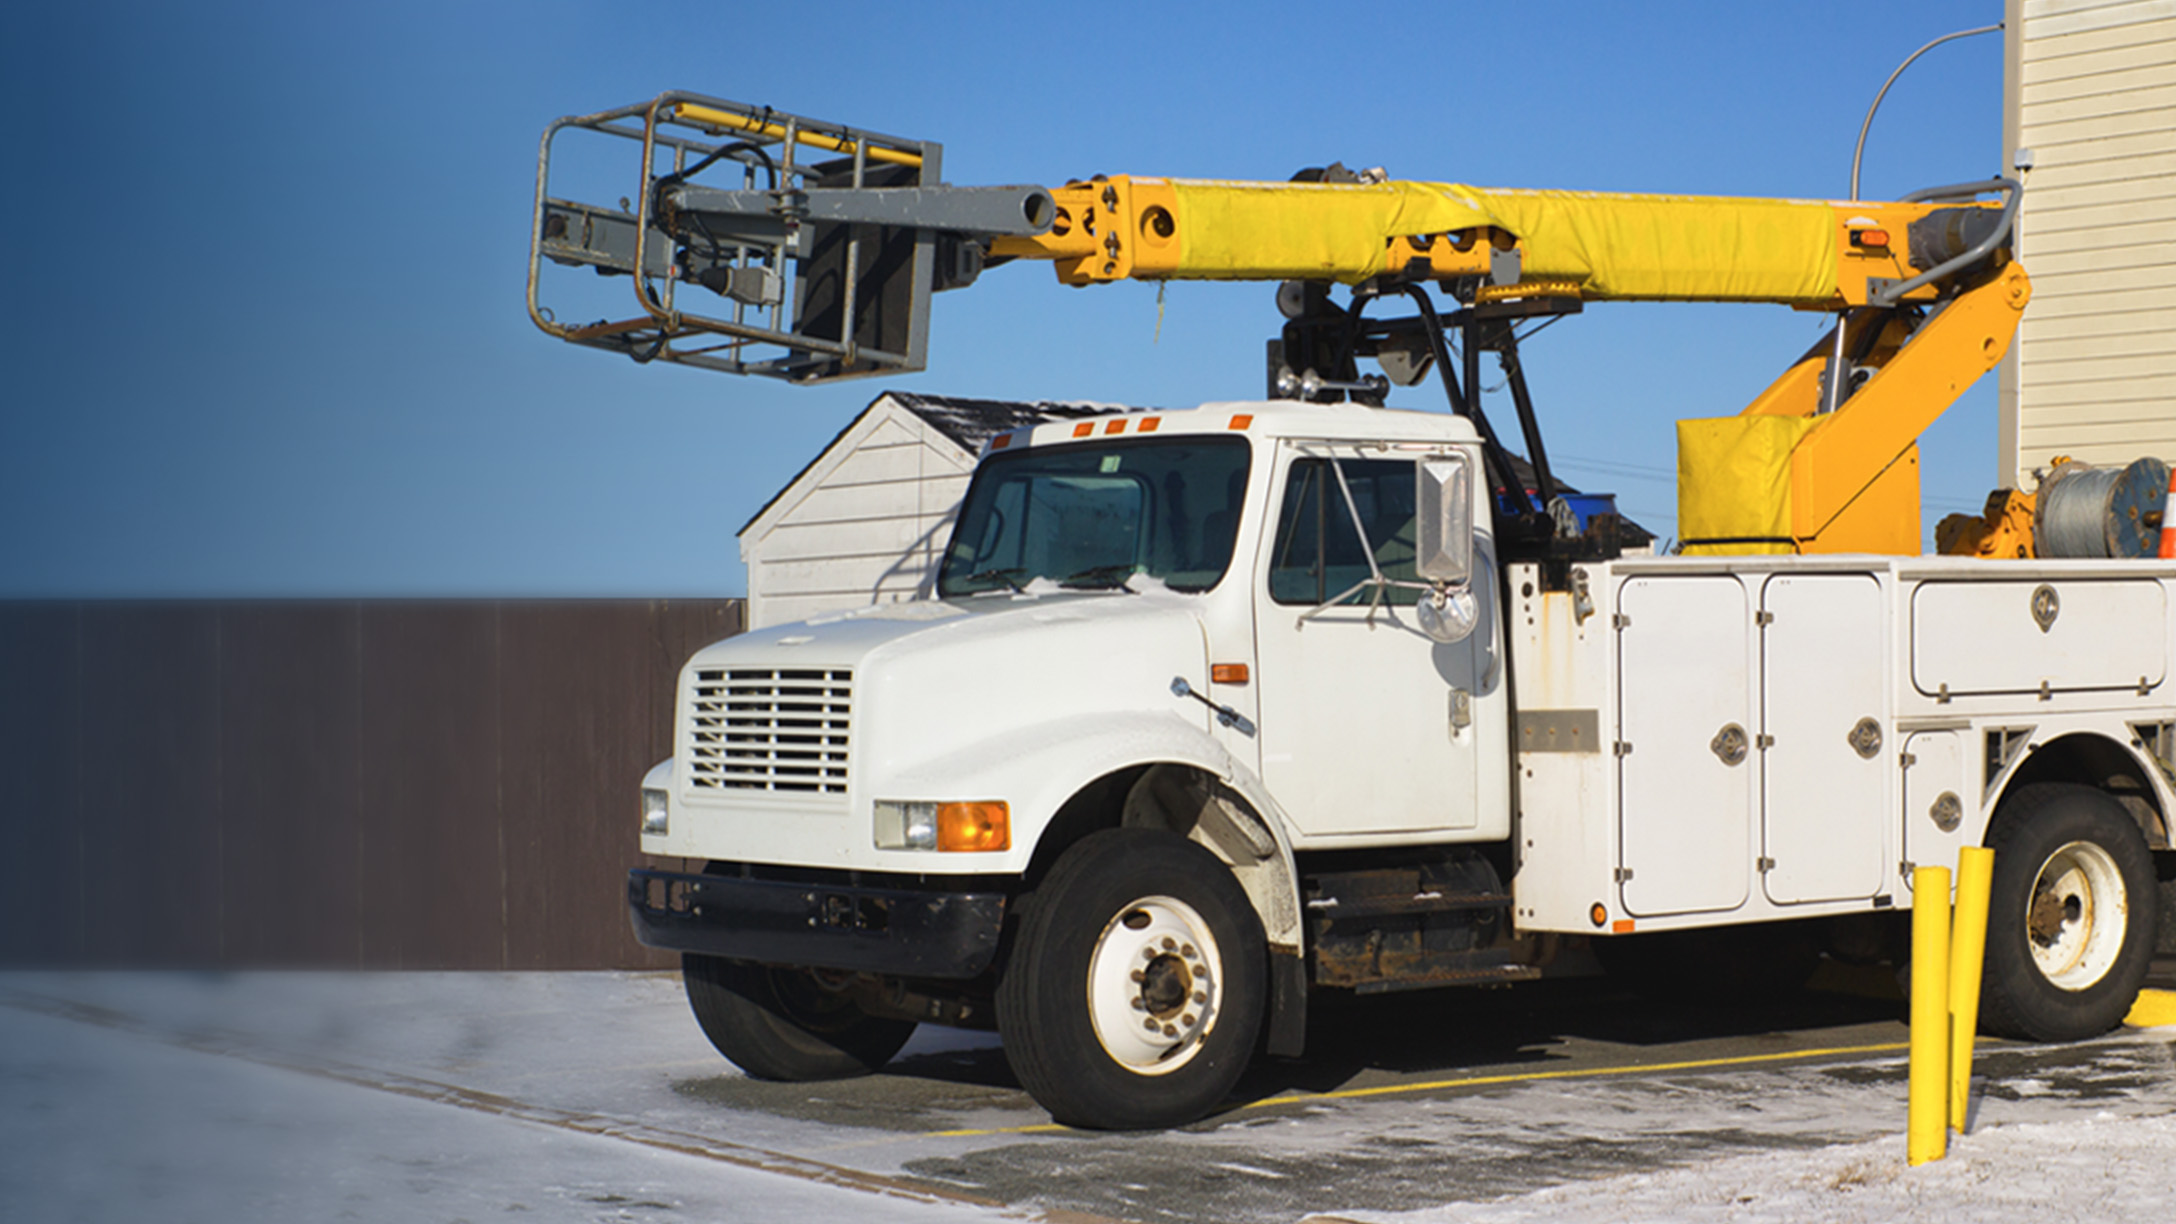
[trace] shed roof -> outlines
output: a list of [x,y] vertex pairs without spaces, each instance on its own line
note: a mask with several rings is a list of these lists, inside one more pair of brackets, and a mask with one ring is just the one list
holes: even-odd
[[978,454],[988,439],[1011,430],[1048,421],[1143,411],[1129,406],[1078,401],[1007,401],[886,391],[875,398],[769,498],[735,534],[743,535],[791,490],[886,400],[915,415],[971,456]]

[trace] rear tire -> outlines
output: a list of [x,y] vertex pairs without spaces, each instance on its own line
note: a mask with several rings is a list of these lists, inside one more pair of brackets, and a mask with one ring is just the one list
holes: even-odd
[[1099,1129],[1142,1129],[1181,1125],[1206,1115],[1227,1097],[1251,1058],[1262,1023],[1267,982],[1265,934],[1247,895],[1225,864],[1203,847],[1173,833],[1131,828],[1095,832],[1067,850],[1024,905],[1022,923],[997,995],[998,1022],[1007,1057],[1023,1086],[1062,1124]]
[[706,1036],[721,1054],[755,1078],[792,1082],[849,1078],[877,1071],[901,1049],[917,1027],[914,1022],[868,1016],[844,993],[827,988],[811,971],[771,967],[686,952],[683,956],[683,977],[690,1006]]
[[2069,1041],[2097,1035],[2117,1025],[2132,1006],[2153,954],[2157,880],[2145,838],[2124,808],[2106,793],[2086,786],[2042,783],[2023,787],[2004,799],[1987,840],[1994,856],[1981,1010],[1982,1026],[1990,1033],[2039,1041]]

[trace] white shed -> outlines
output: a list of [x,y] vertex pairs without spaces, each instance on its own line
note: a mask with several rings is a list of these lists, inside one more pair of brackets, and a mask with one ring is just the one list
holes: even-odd
[[750,628],[794,622],[820,613],[912,598],[934,573],[971,471],[989,437],[1026,425],[1129,411],[1121,406],[1083,403],[1019,402],[922,395],[893,391],[879,395],[737,533],[747,573]]
[[2113,466],[2146,456],[2176,459],[2176,3],[2171,0],[2006,0],[2006,147],[2031,154],[2019,223],[2020,254],[2035,287],[2001,383],[2001,476],[2026,488],[2057,454]]

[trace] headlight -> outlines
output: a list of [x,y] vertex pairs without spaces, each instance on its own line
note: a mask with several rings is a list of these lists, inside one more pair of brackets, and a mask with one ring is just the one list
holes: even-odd
[[876,800],[873,806],[875,844],[880,848],[930,850],[937,848],[937,803]]
[[877,800],[873,805],[875,843],[879,848],[971,852],[989,852],[1009,849],[1009,808],[1004,801],[958,802],[899,801]]
[[642,810],[641,832],[645,835],[665,835],[668,831],[668,794],[665,790],[646,788],[641,790]]

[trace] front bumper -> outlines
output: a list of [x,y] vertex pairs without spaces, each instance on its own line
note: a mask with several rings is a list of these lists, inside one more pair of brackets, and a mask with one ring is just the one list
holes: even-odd
[[636,869],[629,871],[628,898],[634,935],[645,946],[779,965],[935,979],[967,979],[982,975],[995,957],[1008,897],[996,892],[941,892],[919,889],[776,881]]

